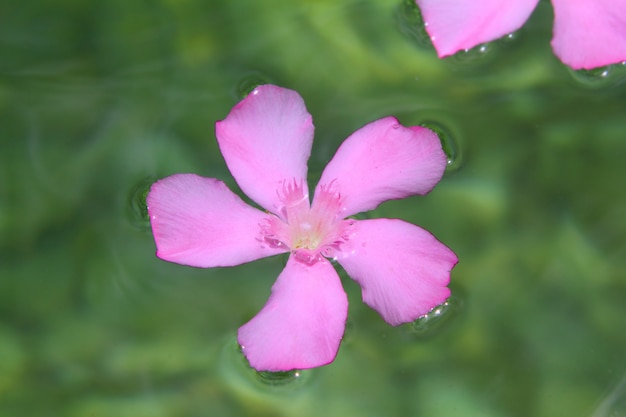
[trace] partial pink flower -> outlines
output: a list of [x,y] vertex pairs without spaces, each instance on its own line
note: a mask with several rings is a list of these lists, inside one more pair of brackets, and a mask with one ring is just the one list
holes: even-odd
[[[626,61],[626,0],[552,0],[554,11],[554,26],[552,44],[553,50],[562,62],[574,69],[590,69]],[[465,0],[415,0],[421,10],[426,29],[440,57],[445,57],[462,50],[472,48],[480,44],[494,40],[518,30],[529,17],[539,0],[485,0],[481,1]]]
[[154,183],[146,199],[158,257],[164,260],[197,267],[231,266],[280,253],[289,253],[287,264],[274,285],[268,301],[259,313],[239,329],[238,341],[251,366],[260,371],[284,371],[322,366],[334,360],[343,336],[348,310],[347,297],[331,261],[337,261],[362,288],[364,302],[380,313],[384,320],[393,325],[414,321],[445,301],[451,295],[448,286],[451,270],[457,262],[456,255],[424,229],[398,219],[355,220],[349,216],[377,207],[383,201],[428,193],[442,177],[447,159],[436,134],[423,127],[404,127],[392,116],[375,121],[354,132],[341,146],[324,171],[310,204],[306,177],[314,130],[312,120],[301,97],[294,91],[271,85],[261,85],[232,109],[227,118],[216,123],[217,140],[228,167],[241,189],[264,210],[249,206],[219,180],[190,174],[176,174]]

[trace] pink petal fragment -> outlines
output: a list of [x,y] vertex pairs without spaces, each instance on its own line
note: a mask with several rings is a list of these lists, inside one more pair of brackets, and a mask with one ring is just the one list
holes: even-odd
[[427,231],[415,225],[397,219],[375,219],[371,220],[354,221],[354,234],[338,254],[337,259],[351,278],[358,282],[362,288],[363,301],[380,313],[384,320],[393,325],[397,325],[415,320],[446,300],[451,293],[447,287],[451,270],[458,260],[455,254]]
[[461,50],[472,48],[480,44],[494,40],[513,32],[520,28],[529,17],[539,0],[416,0],[422,14],[426,30],[430,37],[440,58],[451,55]]
[[556,55],[560,58],[562,62],[574,69],[590,69],[624,61],[626,61],[626,0],[552,0],[555,15],[553,37],[551,44]]
[[442,177],[447,161],[439,139],[435,133],[426,128],[417,126],[405,128],[393,117],[387,117],[368,124],[358,130],[345,140],[325,169],[316,190],[316,196],[321,195],[323,187],[330,187],[340,193],[342,208],[341,216],[345,217],[356,213],[373,209],[386,200],[404,198],[412,195],[428,193]]
[[304,184],[306,195],[307,162],[311,151],[314,129],[311,116],[307,111],[303,100],[297,92],[272,85],[261,85],[235,106],[225,119],[216,123],[216,134],[219,145],[228,167],[241,189],[254,201],[269,211],[276,212],[280,205],[277,190],[281,189],[285,181],[300,183]]
[[285,251],[261,244],[261,230],[259,224],[265,221],[267,214],[246,204],[222,182],[212,178],[206,178],[191,174],[177,174],[160,180],[153,184],[147,198],[148,211],[157,248],[157,256],[167,261],[198,267],[232,266],[279,253]]
[[272,293],[267,303],[257,315],[239,329],[238,340],[245,355],[254,369],[261,371],[286,371],[296,369],[305,369],[325,365],[333,361],[337,353],[343,334],[347,317],[348,301],[338,276],[331,264],[324,259],[310,265],[299,262],[291,255],[285,268],[272,288]]

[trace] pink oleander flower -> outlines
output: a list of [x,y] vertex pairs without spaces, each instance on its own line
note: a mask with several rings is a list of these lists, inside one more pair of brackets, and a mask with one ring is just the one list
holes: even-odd
[[311,152],[314,127],[301,97],[294,91],[271,85],[261,85],[232,109],[225,119],[216,123],[216,136],[227,165],[242,191],[265,210],[260,210],[245,203],[221,181],[192,174],[177,174],[154,182],[146,199],[159,259],[197,267],[215,267],[232,266],[280,253],[290,253],[286,265],[273,286],[269,300],[259,313],[238,330],[238,342],[252,367],[260,371],[283,371],[321,366],[334,361],[344,332],[349,304],[340,279],[330,260],[336,260],[362,288],[363,300],[392,325],[413,321],[445,301],[451,293],[447,287],[451,270],[457,262],[456,255],[424,229],[398,219],[357,220],[348,217],[377,207],[381,202],[429,192],[442,177],[446,164],[446,157],[436,134],[422,126],[404,127],[393,117],[383,118],[362,127],[345,140],[323,172],[310,204],[307,182],[307,162]]
[[[555,53],[562,62],[574,69],[590,69],[620,62],[626,61],[626,0],[551,0],[554,11],[554,26],[551,44]],[[482,43],[491,41],[518,30],[529,17],[540,0],[415,0],[421,10],[426,29],[440,58],[451,55],[461,50],[472,48]]]

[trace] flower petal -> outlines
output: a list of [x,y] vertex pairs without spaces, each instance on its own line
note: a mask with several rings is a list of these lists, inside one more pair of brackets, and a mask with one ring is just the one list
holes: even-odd
[[353,222],[354,234],[337,253],[337,259],[349,276],[359,283],[362,288],[363,301],[380,313],[387,322],[394,325],[413,321],[444,301],[451,295],[448,286],[451,270],[458,260],[455,254],[427,231],[415,225],[396,219],[374,219]]
[[343,217],[373,209],[386,200],[403,198],[417,194],[424,194],[430,191],[441,178],[447,163],[440,141],[436,134],[427,128],[416,126],[405,128],[394,117],[387,117],[368,124],[355,132],[345,140],[325,169],[316,190],[316,197],[322,194],[325,187],[340,193]]
[[422,14],[426,29],[440,58],[451,55],[461,50],[472,48],[480,44],[497,39],[520,28],[528,18],[537,4],[539,0],[483,0],[479,1],[471,0],[416,0]]
[[306,189],[307,163],[311,151],[314,129],[311,116],[307,111],[303,100],[297,92],[272,85],[261,85],[235,106],[225,119],[216,123],[216,136],[227,166],[240,187],[250,198],[267,210],[276,212],[280,205],[277,190],[281,189],[285,181],[300,183],[305,187],[305,194],[309,195]]
[[291,255],[285,268],[272,288],[272,293],[267,303],[257,315],[239,329],[238,340],[245,355],[254,369],[261,371],[286,371],[296,369],[304,369],[326,365],[334,360],[343,335],[347,315],[348,301],[338,276],[331,264],[325,258],[310,265],[300,262]]
[[260,224],[267,218],[268,214],[247,205],[222,182],[212,178],[206,178],[191,174],[177,174],[160,180],[153,184],[147,197],[148,211],[159,258],[172,262],[199,267],[232,266],[286,251],[278,248],[262,244]]
[[551,44],[556,55],[560,58],[562,62],[574,69],[590,69],[620,62],[626,60],[626,0],[552,0],[555,14],[553,36]]

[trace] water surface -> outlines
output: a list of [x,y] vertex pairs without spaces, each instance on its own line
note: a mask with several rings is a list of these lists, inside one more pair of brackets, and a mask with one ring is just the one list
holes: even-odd
[[[375,416],[569,416],[626,416],[626,326],[626,196],[624,189],[626,146],[626,67],[616,66],[592,73],[572,73],[550,51],[552,11],[549,2],[542,2],[525,27],[509,39],[441,61],[410,24],[412,16],[401,1],[229,1],[167,0],[151,2],[85,2],[64,0],[3,6],[0,46],[0,414],[10,416]],[[382,204],[371,216],[403,218],[429,229],[461,258],[452,275],[453,299],[440,319],[392,328],[361,302],[359,286],[343,276],[350,303],[348,331],[334,364],[295,375],[258,375],[249,369],[236,348],[235,330],[260,309],[285,261],[280,256],[233,268],[201,270],[158,261],[150,230],[144,219],[143,195],[153,180],[181,171],[219,178],[236,187],[215,144],[214,121],[224,118],[244,90],[262,81],[295,89],[304,97],[317,129],[310,169],[314,181],[343,139],[360,126],[381,116],[396,115],[403,124],[426,124],[442,131],[455,162],[430,195]]]

